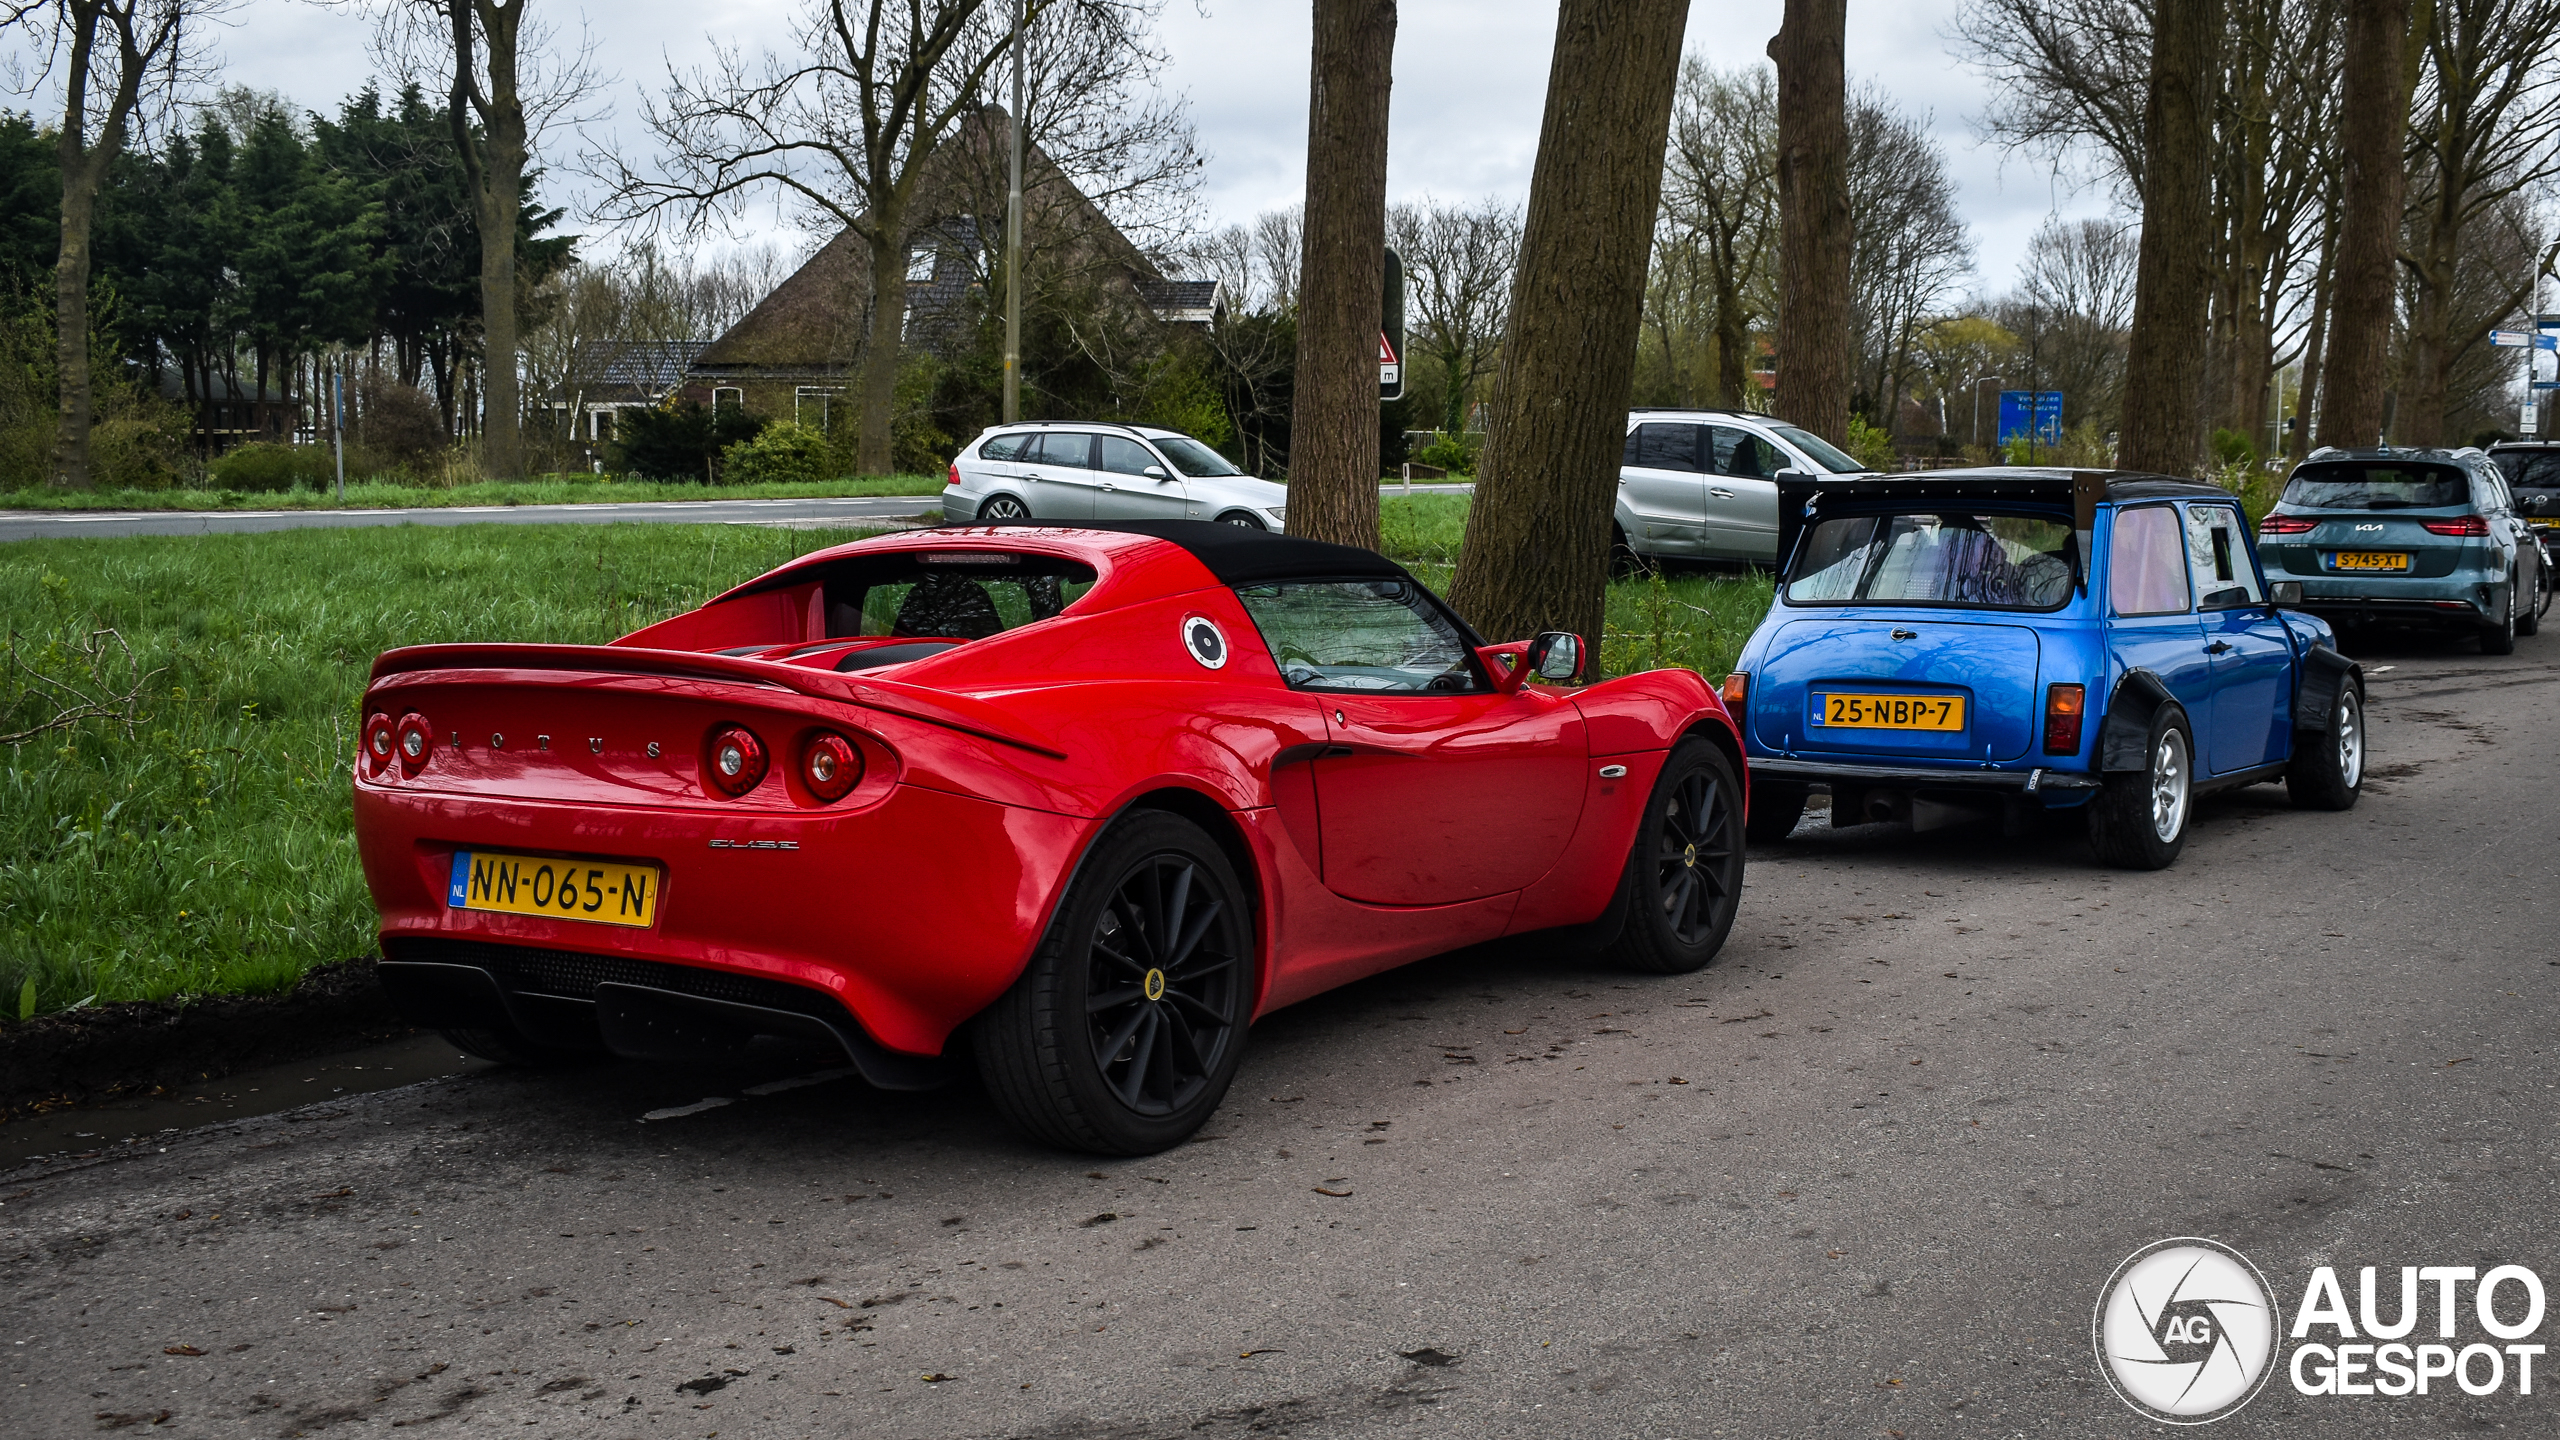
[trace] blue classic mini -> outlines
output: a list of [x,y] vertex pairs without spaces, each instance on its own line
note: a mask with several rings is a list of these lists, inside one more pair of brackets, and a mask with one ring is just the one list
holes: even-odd
[[2264,579],[2236,498],[2215,486],[2122,472],[1998,468],[1819,480],[1796,471],[1781,475],[1778,595],[1723,686],[1750,758],[1749,836],[1771,842],[1792,833],[1814,787],[1829,791],[1834,826],[1906,819],[1916,830],[1996,815],[2017,831],[2039,810],[2083,809],[2097,856],[2121,868],[2162,869],[2181,853],[2197,794],[2283,778],[2296,806],[2344,811],[2359,798],[2364,748],[2361,675],[2322,620],[2295,611],[2301,584]]

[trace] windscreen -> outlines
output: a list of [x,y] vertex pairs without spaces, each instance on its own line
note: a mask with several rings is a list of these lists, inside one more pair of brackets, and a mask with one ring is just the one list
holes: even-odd
[[995,551],[936,551],[862,557],[837,563],[824,574],[828,637],[877,636],[980,639],[1060,614],[1089,590],[1096,577],[1092,567],[1058,557]]
[[2470,503],[2468,475],[2457,466],[2377,463],[2304,466],[2289,479],[2280,498],[2284,504],[2314,508],[2367,510],[2452,507]]
[[1868,467],[1812,433],[1798,427],[1781,425],[1772,427],[1775,433],[1797,448],[1828,472],[1838,474],[1866,473]]
[[1197,441],[1183,436],[1150,437],[1157,449],[1185,476],[1203,478],[1239,475],[1241,471],[1213,450]]
[[1909,604],[2019,610],[2049,610],[2064,604],[2074,592],[2077,548],[2068,522],[2046,517],[1934,511],[1929,512],[1842,516],[1819,521],[1803,539],[1785,597],[1790,604]]

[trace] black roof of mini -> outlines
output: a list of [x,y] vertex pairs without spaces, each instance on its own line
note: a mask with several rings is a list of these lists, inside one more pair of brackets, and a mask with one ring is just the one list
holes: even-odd
[[2077,470],[2067,468],[2001,466],[1874,474],[1812,481],[1818,494],[1887,499],[1915,490],[1932,494],[1989,499],[2069,499],[2076,476],[2102,476],[2107,501],[2165,498],[2232,498],[2231,493],[2215,485],[2145,472]]

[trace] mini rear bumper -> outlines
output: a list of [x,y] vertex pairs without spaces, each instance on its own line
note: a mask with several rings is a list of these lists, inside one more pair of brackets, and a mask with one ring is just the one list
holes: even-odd
[[2098,775],[2038,767],[2010,770],[1949,770],[1753,757],[1747,763],[1752,780],[1825,786],[1834,791],[1898,791],[1920,796],[1940,795],[1967,798],[2036,798],[2050,807],[2080,803],[2103,787]]

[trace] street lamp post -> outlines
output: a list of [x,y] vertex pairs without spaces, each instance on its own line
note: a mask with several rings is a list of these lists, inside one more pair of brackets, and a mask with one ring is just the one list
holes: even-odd
[[1999,381],[2005,384],[2005,377],[1998,374],[1987,373],[1976,377],[1967,385],[1973,393],[1973,415],[1971,435],[1971,442],[1978,446],[1980,442],[1980,419],[1979,415],[1981,394],[1978,387],[1985,381]]

